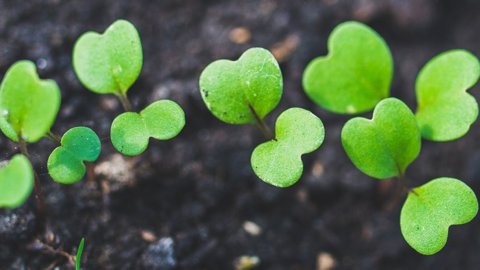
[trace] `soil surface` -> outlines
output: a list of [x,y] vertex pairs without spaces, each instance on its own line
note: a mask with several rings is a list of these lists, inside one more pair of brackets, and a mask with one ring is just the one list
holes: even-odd
[[[414,110],[415,106],[414,86],[416,74],[426,61],[440,52],[454,48],[465,48],[480,56],[480,2],[476,0],[451,0],[439,1],[417,0],[319,0],[313,1],[264,0],[260,1],[140,0],[77,1],[45,0],[16,1],[0,0],[0,77],[15,60],[30,59],[37,63],[41,77],[55,79],[62,89],[62,107],[53,129],[58,135],[77,125],[91,126],[103,140],[102,156],[95,164],[96,182],[83,181],[71,186],[58,185],[49,178],[45,161],[55,145],[47,140],[28,146],[40,177],[48,210],[45,223],[36,215],[34,196],[20,209],[0,211],[0,269],[74,269],[65,257],[48,250],[42,244],[73,254],[82,236],[86,238],[82,269],[234,269],[242,256],[258,257],[260,263],[256,269],[329,269],[333,263],[337,269],[478,269],[480,262],[480,217],[465,226],[452,228],[445,248],[434,256],[421,256],[411,249],[402,238],[399,227],[400,203],[391,210],[387,210],[389,182],[374,180],[360,173],[351,163],[342,149],[339,138],[341,127],[350,118],[325,112],[307,98],[301,87],[301,75],[309,60],[327,52],[326,40],[333,27],[342,21],[354,19],[368,23],[385,38],[393,53],[396,67],[391,95],[402,99]],[[279,59],[284,77],[284,94],[280,106],[266,119],[271,126],[278,114],[288,107],[297,106],[310,109],[324,121],[327,133],[326,140],[319,150],[304,157],[305,169],[302,179],[291,188],[281,189],[270,186],[257,179],[250,167],[250,153],[264,139],[254,126],[227,125],[214,118],[204,105],[197,87],[199,74],[208,63],[219,58],[234,59],[252,45],[271,49]],[[169,141],[152,141],[148,150],[137,158],[125,158],[114,151],[109,140],[109,125],[122,109],[115,97],[96,95],[86,90],[78,81],[72,69],[71,57],[73,44],[80,34],[89,30],[102,31],[117,18],[129,19],[139,28],[144,50],[144,66],[139,79],[128,93],[136,111],[157,99],[167,98],[177,101],[186,110],[187,124],[180,136]],[[480,195],[480,129],[478,121],[466,136],[456,141],[445,143],[424,142],[421,154],[408,170],[409,181],[415,186],[437,177],[448,176],[464,180]],[[19,149],[2,135],[0,139],[0,159],[9,159]],[[476,87],[471,91],[478,99],[480,88]]]

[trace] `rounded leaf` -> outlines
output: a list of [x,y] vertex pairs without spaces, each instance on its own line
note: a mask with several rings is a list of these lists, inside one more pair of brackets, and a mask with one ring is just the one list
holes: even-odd
[[0,207],[14,208],[23,204],[30,195],[33,189],[34,183],[34,175],[32,166],[28,158],[20,154],[16,154],[5,166],[0,168]]
[[403,236],[409,245],[421,254],[428,255],[434,254],[442,249],[447,242],[449,226],[454,225],[458,225],[470,222],[476,215],[478,211],[478,202],[473,190],[461,181],[453,178],[442,177],[433,180],[421,186],[414,189],[409,194],[401,210],[400,225]]
[[478,114],[478,105],[474,97],[466,92],[471,87],[478,81],[480,74],[480,64],[477,57],[466,51],[462,50],[452,50],[443,53],[435,57],[426,64],[420,72],[416,82],[416,93],[418,105],[416,117],[420,127],[423,138],[434,141],[448,141],[456,139],[467,133],[470,127],[477,118]]
[[251,158],[251,165],[256,175],[265,182],[278,187],[287,187],[292,185],[298,181],[302,174],[303,170],[303,164],[301,156],[314,151],[319,148],[324,139],[325,133],[322,121],[312,113],[307,110],[300,108],[290,108],[282,113],[277,119],[275,128],[276,134],[276,138],[270,141],[261,144],[254,149]]
[[237,61],[223,60],[218,60],[208,65],[202,73],[199,82],[201,94],[204,101],[209,110],[219,119],[227,123],[234,124],[238,124],[255,123],[257,117],[262,119],[276,107],[281,97],[283,84],[281,71],[277,62],[272,54],[267,50],[260,48],[251,48],[243,53]]
[[85,127],[76,127],[67,131],[63,136],[61,142],[61,146],[57,147],[51,154],[48,159],[47,166],[50,175],[54,181],[64,184],[72,184],[78,182],[84,177],[86,170],[85,161],[90,162],[97,160],[101,151],[101,144],[100,140],[95,132],[89,128]]
[[46,135],[55,121],[60,105],[61,98],[59,88],[55,81],[51,80],[43,80],[39,79],[34,63],[26,60],[22,60],[17,62],[9,68],[4,78],[0,87],[0,128],[5,135],[13,141],[18,142],[20,137],[27,142],[36,142]]
[[368,111],[374,108],[379,101],[389,96],[390,88],[393,72],[393,61],[391,53],[385,41],[372,28],[357,22],[345,22],[335,27],[328,40],[329,55],[319,57],[310,62],[306,68],[303,77],[303,86],[307,95],[317,104],[324,109],[337,113],[348,114],[353,114]]
[[135,27],[130,22],[123,20],[117,20],[102,34],[94,32],[88,32],[82,35],[77,41],[74,47],[73,54],[73,67],[79,79],[85,87],[94,92],[100,94],[106,94],[111,93],[123,96],[137,79],[142,69],[143,59],[141,40]]
[[357,117],[350,120],[344,125],[341,135],[342,144],[347,154],[355,166],[364,173],[372,177],[380,179],[385,179],[403,174],[409,164],[414,161],[420,152],[421,144],[421,139],[420,132],[415,117],[409,108],[401,101],[395,98],[387,98],[378,103],[374,111],[372,120],[361,117]]
[[183,109],[176,103],[170,100],[160,100],[151,104],[139,113],[129,112],[124,113],[115,118],[111,127],[111,138],[113,146],[121,153],[131,156],[140,154],[144,152],[148,146],[150,136],[151,137],[158,140],[168,140],[178,135],[185,125],[185,115]]

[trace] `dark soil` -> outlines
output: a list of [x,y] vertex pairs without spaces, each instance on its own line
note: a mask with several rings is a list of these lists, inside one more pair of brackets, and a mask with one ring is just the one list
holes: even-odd
[[[399,229],[399,205],[389,211],[384,209],[390,199],[382,190],[389,185],[363,175],[349,161],[339,142],[339,129],[348,118],[323,111],[306,98],[301,87],[301,74],[309,60],[326,52],[326,38],[333,27],[341,21],[353,19],[364,21],[374,27],[390,45],[395,61],[395,74],[392,95],[403,99],[415,109],[414,82],[418,70],[431,57],[447,49],[465,48],[480,56],[480,2],[476,0],[429,1],[425,0],[370,0],[264,1],[134,0],[85,1],[37,0],[24,1],[0,0],[0,75],[17,59],[30,59],[37,62],[42,78],[55,78],[62,90],[62,107],[53,131],[60,134],[73,126],[84,125],[94,128],[100,135],[104,144],[101,158],[96,164],[97,179],[106,194],[101,196],[97,184],[84,181],[72,186],[62,186],[51,181],[45,168],[46,160],[54,144],[46,140],[30,146],[36,168],[40,175],[48,209],[46,224],[35,215],[34,198],[17,210],[0,210],[0,269],[73,269],[64,257],[42,251],[36,239],[73,254],[81,238],[86,238],[83,267],[89,269],[234,269],[234,261],[243,255],[258,256],[261,262],[257,269],[314,269],[332,258],[338,269],[480,269],[480,218],[464,226],[452,228],[446,248],[434,256],[420,256],[404,242]],[[262,139],[261,133],[252,126],[236,126],[224,124],[213,117],[203,104],[197,86],[199,74],[206,65],[217,58],[235,58],[252,45],[281,51],[285,90],[280,106],[267,120],[271,124],[281,111],[292,106],[308,107],[323,119],[328,136],[319,150],[305,157],[305,172],[301,180],[290,189],[278,189],[263,183],[252,172],[249,161],[251,151]],[[114,97],[96,95],[84,89],[74,75],[71,63],[72,48],[77,36],[88,30],[102,31],[117,18],[129,19],[138,27],[144,46],[144,67],[140,78],[128,93],[137,111],[157,99],[168,98],[179,102],[186,111],[187,125],[180,136],[170,141],[152,142],[147,152],[136,158],[126,158],[116,154],[109,141],[109,124],[123,109]],[[448,143],[424,143],[422,153],[409,169],[408,176],[414,186],[440,176],[450,176],[465,180],[480,195],[480,129],[478,121],[464,138]],[[251,33],[251,39],[245,44],[236,44],[228,37],[234,27],[246,27]],[[0,137],[1,159],[8,159],[18,151],[16,145]],[[255,223],[262,231],[258,234],[252,233],[247,221]],[[478,87],[471,91],[479,98]]]

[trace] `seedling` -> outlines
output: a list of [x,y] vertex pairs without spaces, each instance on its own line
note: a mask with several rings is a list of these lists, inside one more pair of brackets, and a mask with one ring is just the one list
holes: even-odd
[[[60,105],[60,91],[58,85],[52,80],[41,80],[38,76],[34,63],[23,60],[15,63],[8,70],[0,87],[0,128],[7,137],[18,144],[23,155],[17,156],[5,167],[0,175],[0,181],[5,187],[0,192],[0,207],[15,207],[20,205],[28,198],[34,184],[37,200],[39,213],[43,216],[44,209],[41,189],[38,183],[38,178],[31,165],[29,153],[27,147],[27,143],[35,143],[45,136],[54,140],[56,136],[50,130],[56,118]],[[70,184],[73,180],[59,173],[65,164],[72,165],[71,156],[67,155],[65,149],[56,151],[53,156],[60,156],[49,168],[55,181]],[[90,145],[90,141],[85,141],[80,148],[99,147]],[[79,179],[84,175],[77,172],[76,178]],[[71,145],[80,142],[70,142]]]
[[421,70],[417,78],[416,85],[416,91],[418,106],[416,113],[417,120],[421,130],[423,138],[434,141],[450,141],[461,137],[467,133],[470,127],[477,118],[478,114],[478,105],[474,97],[465,91],[471,88],[478,81],[480,74],[480,64],[477,57],[466,51],[462,50],[452,50],[443,53],[435,57],[426,64]]
[[357,168],[369,176],[380,179],[399,178],[402,193],[407,192],[408,197],[403,207],[401,217],[401,228],[406,241],[418,252],[428,255],[436,253],[446,244],[449,225],[464,224],[473,219],[478,209],[478,203],[474,193],[468,186],[458,180],[450,178],[437,178],[420,187],[411,189],[407,186],[405,174],[407,168],[419,155],[421,147],[421,138],[436,141],[447,141],[459,138],[465,134],[478,116],[478,106],[476,100],[465,91],[470,88],[478,81],[480,74],[480,64],[475,56],[463,50],[454,50],[443,53],[429,61],[418,75],[416,86],[418,108],[415,115],[401,100],[393,98],[380,99],[388,96],[393,71],[391,54],[382,38],[367,26],[354,22],[346,22],[336,27],[328,40],[329,56],[316,58],[307,67],[304,74],[303,83],[307,95],[319,105],[328,110],[339,113],[355,113],[367,111],[376,106],[371,120],[359,117],[349,120],[342,129],[341,140],[346,153]]
[[123,154],[131,156],[140,154],[144,152],[148,146],[150,137],[159,140],[168,140],[178,135],[185,125],[185,117],[184,112],[178,104],[169,100],[160,100],[151,104],[139,113],[129,112],[124,113],[119,116],[113,121],[111,129],[111,139],[114,147]]
[[332,112],[346,114],[354,114],[372,110],[379,101],[389,96],[390,88],[393,72],[393,59],[387,44],[374,30],[367,26],[356,22],[346,22],[337,26],[333,31],[328,40],[328,55],[319,57],[309,63],[304,73],[303,84],[306,94],[317,104],[323,108]]
[[82,238],[77,249],[77,251],[75,259],[75,268],[76,270],[80,270],[81,268],[81,259],[84,247],[85,241],[85,240],[86,239]]
[[320,119],[308,111],[300,108],[292,108],[284,112],[278,117],[276,125],[276,138],[264,121],[265,116],[273,110],[278,104],[282,95],[283,87],[282,76],[278,63],[269,51],[261,48],[251,48],[242,54],[238,61],[218,60],[207,66],[200,76],[199,84],[202,97],[207,107],[215,117],[226,123],[235,124],[255,124],[262,132],[268,141],[256,147],[251,156],[251,165],[257,176],[265,182],[278,187],[288,187],[298,181],[301,176],[303,169],[302,155],[316,150],[324,140],[324,128]]
[[251,161],[252,167],[257,176],[269,184],[280,187],[287,187],[293,185],[301,177],[303,170],[303,163],[301,157],[304,154],[312,152],[319,148],[324,139],[324,129],[323,124],[319,118],[307,110],[299,108],[290,108],[282,113],[277,119],[275,128],[276,138],[260,145],[255,148],[252,154]]
[[0,170],[0,207],[14,208],[23,204],[25,200],[29,197],[33,189],[34,181],[33,170],[29,160],[23,155],[17,154],[4,166]]
[[178,135],[185,125],[185,116],[181,107],[173,101],[163,100],[152,103],[139,113],[132,112],[132,106],[127,96],[127,92],[139,76],[143,62],[143,57],[141,41],[137,30],[133,24],[124,20],[117,20],[103,34],[88,32],[82,35],[75,44],[73,55],[73,61],[74,69],[79,79],[87,89],[99,94],[114,94],[118,96],[126,112],[116,117],[112,124],[110,132],[112,143],[116,150],[128,156],[138,155],[144,152],[148,146],[149,138],[164,140],[170,139]]
[[88,127],[76,127],[67,131],[63,136],[61,140],[61,145],[56,148],[51,154],[48,159],[47,165],[50,176],[52,177],[54,181],[65,184],[72,184],[81,180],[87,171],[84,162],[92,162],[96,160],[100,154],[101,148],[101,143],[96,133]]

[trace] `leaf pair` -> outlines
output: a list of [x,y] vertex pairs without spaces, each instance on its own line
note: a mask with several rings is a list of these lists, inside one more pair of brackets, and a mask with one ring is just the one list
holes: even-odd
[[[141,41],[137,30],[130,22],[123,20],[117,20],[102,34],[91,32],[85,33],[76,42],[73,55],[74,69],[78,77],[85,87],[96,93],[103,94],[114,94],[120,97],[121,101],[125,103],[127,92],[139,76],[143,62],[143,57]],[[113,146],[120,152],[126,155],[137,155],[143,153],[148,146],[149,137],[161,140],[173,138],[182,130],[185,124],[185,118],[184,113],[180,106],[173,101],[161,100],[151,104],[140,113],[129,112],[119,115],[113,122],[111,128],[111,138]],[[128,106],[124,105],[128,111]]]
[[[281,72],[278,63],[269,51],[261,48],[251,48],[242,54],[238,61],[218,60],[207,66],[200,76],[199,84],[202,97],[207,107],[218,119],[231,124],[256,124],[263,128],[265,116],[277,106],[281,98],[283,85]],[[257,176],[269,184],[280,187],[286,187],[294,184],[301,176],[303,169],[302,155],[316,150],[324,140],[324,128],[320,119],[308,111],[300,108],[292,108],[283,112],[276,121],[276,134],[275,139],[257,146],[251,155],[251,165]]]
[[[356,22],[346,22],[337,26],[329,37],[328,44],[329,54],[315,59],[308,65],[304,73],[303,84],[305,91],[310,98],[320,106],[332,112],[352,114],[369,111],[382,99],[389,96],[391,82],[393,71],[393,60],[389,49],[384,40],[373,30],[367,26]],[[441,54],[428,62],[422,69],[417,77],[416,90],[418,106],[416,116],[423,138],[434,141],[447,141],[456,139],[464,135],[478,116],[478,105],[474,98],[465,91],[470,88],[478,81],[480,74],[480,65],[478,60],[475,56],[464,50],[452,50]]]

